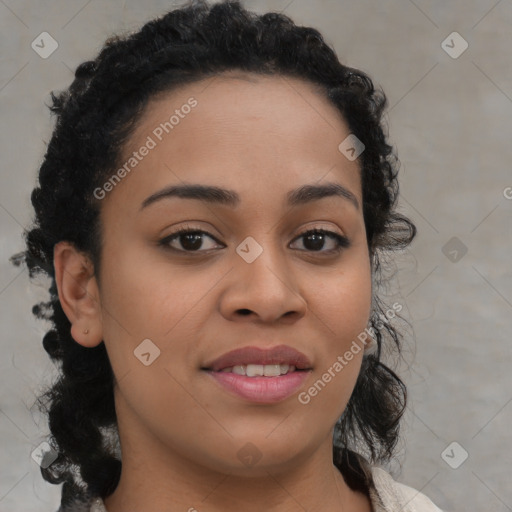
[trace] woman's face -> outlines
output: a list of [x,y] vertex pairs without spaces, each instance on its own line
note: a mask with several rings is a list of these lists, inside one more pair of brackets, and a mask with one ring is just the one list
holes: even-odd
[[[153,452],[168,461],[185,460],[222,471],[252,474],[260,470],[291,466],[324,448],[331,455],[333,425],[344,410],[357,379],[363,352],[352,349],[351,361],[343,356],[367,325],[371,302],[371,277],[362,206],[359,162],[350,160],[337,148],[350,133],[337,110],[309,83],[290,78],[224,75],[183,87],[150,103],[123,154],[125,169],[99,192],[103,233],[102,264],[99,285],[101,333],[118,383],[115,393],[122,447],[140,460]],[[229,370],[215,373],[214,361],[233,350],[255,347],[262,351],[284,345],[305,355],[304,370],[278,377],[237,375],[246,360],[251,374],[259,371],[258,363],[299,363],[287,351],[278,351],[273,359],[264,359],[264,352],[242,353],[240,360],[225,360],[218,365]],[[188,184],[229,190],[194,198],[161,192]],[[337,185],[343,194],[296,193],[303,187],[322,187]],[[171,236],[182,228],[204,232],[199,234]],[[287,371],[274,365],[263,368],[267,373]],[[340,246],[335,235],[348,238],[349,247]],[[307,234],[313,230],[327,230],[331,235]],[[307,392],[318,381],[315,391]]]

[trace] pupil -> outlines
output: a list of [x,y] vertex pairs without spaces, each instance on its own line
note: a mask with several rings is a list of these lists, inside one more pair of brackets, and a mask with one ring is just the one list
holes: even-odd
[[307,248],[307,245],[306,240],[312,240],[314,244],[308,244],[310,245],[309,249],[316,251],[317,250],[321,250],[323,246],[324,240],[324,234],[322,233],[314,233],[307,236],[305,241],[304,243]]
[[[188,234],[182,235],[182,245],[185,249],[190,250],[196,250],[200,248],[202,244],[202,242],[201,235],[197,233],[190,233]],[[185,240],[185,243],[183,243],[183,240]]]

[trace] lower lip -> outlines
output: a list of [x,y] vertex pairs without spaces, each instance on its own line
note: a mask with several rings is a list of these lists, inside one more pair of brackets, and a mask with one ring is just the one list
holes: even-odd
[[249,377],[228,372],[208,371],[208,373],[225,389],[240,397],[253,402],[266,403],[273,403],[281,401],[294,394],[302,385],[309,375],[311,371],[295,371],[284,375],[273,377]]

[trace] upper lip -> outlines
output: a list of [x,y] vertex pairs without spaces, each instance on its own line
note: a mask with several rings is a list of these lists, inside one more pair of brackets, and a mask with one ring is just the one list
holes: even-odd
[[306,355],[291,347],[286,345],[280,345],[274,347],[265,349],[254,346],[250,346],[237,349],[224,354],[205,365],[204,369],[215,371],[219,371],[225,368],[229,368],[239,365],[256,364],[260,365],[283,364],[294,365],[298,370],[311,368],[311,363]]

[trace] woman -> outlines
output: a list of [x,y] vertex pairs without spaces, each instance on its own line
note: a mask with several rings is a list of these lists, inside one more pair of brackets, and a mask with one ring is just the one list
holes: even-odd
[[109,39],[96,59],[81,64],[69,89],[51,97],[57,121],[32,197],[36,215],[24,255],[31,276],[42,271],[52,277],[51,300],[36,307],[35,314],[54,323],[42,342],[51,359],[61,362],[61,379],[38,400],[49,415],[50,442],[58,457],[41,472],[46,481],[63,484],[60,512],[84,510],[89,512],[262,510],[439,511],[423,494],[396,482],[381,466],[392,458],[406,401],[406,386],[380,359],[387,344],[399,351],[401,338],[394,321],[402,305],[385,305],[377,295],[381,265],[378,254],[406,247],[417,233],[412,222],[396,212],[398,163],[380,125],[387,98],[363,72],[343,66],[315,28],[297,27],[288,17],[273,13],[257,16],[234,1],[211,5],[198,0],[150,22],[131,35]]

